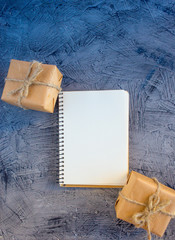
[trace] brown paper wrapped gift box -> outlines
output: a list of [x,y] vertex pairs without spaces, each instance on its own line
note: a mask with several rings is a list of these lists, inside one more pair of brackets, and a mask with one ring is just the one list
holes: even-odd
[[[156,192],[157,188],[157,184],[152,179],[145,176],[136,172],[132,171],[129,177],[128,182],[124,187],[121,192],[121,194],[125,196],[129,199],[134,200],[138,202],[147,204],[148,200],[148,199],[152,194]],[[133,217],[134,214],[143,211],[145,207],[130,202],[125,199],[121,196],[119,194],[119,196],[116,202],[115,207],[117,218],[121,219],[130,223],[134,224]],[[161,237],[164,233],[171,219],[171,217],[166,215],[159,212],[152,215],[151,214],[150,221],[150,228],[151,232]],[[160,199],[160,202],[171,200],[171,202],[164,210],[169,213],[174,214],[175,212],[175,190],[172,189],[164,185],[160,184],[160,191],[159,195]],[[142,227],[147,230],[146,226]]]
[[[33,84],[29,88],[29,92],[27,97],[22,98],[21,104],[23,108],[53,113],[55,105],[59,91],[55,88],[49,87],[49,86]],[[55,65],[42,64],[42,72],[36,77],[36,81],[48,84],[52,84],[58,87],[62,86],[61,85],[63,75],[61,73]],[[12,59],[10,65],[8,72],[7,79],[11,79],[24,80],[25,78],[31,63],[30,62],[15,60]],[[1,99],[6,102],[14,105],[18,106],[18,101],[19,93],[9,95],[9,91],[10,92],[22,86],[23,84],[22,82],[14,81],[6,81]],[[35,70],[36,67],[34,63],[31,73]]]

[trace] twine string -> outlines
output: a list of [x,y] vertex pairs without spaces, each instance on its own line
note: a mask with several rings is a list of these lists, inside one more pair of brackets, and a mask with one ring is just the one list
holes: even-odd
[[[29,68],[26,75],[25,79],[23,80],[11,78],[6,78],[5,81],[7,81],[20,82],[24,84],[18,88],[13,90],[8,93],[8,96],[12,95],[19,94],[17,102],[19,107],[26,109],[22,104],[22,99],[27,97],[29,93],[29,89],[31,85],[41,85],[50,87],[55,89],[58,90],[58,94],[61,90],[61,88],[53,84],[36,81],[35,81],[39,74],[43,71],[42,65],[43,64],[37,61],[32,61],[29,66]],[[32,74],[32,70],[34,66],[35,64],[35,67]]]
[[148,202],[147,204],[138,202],[127,197],[120,192],[119,195],[120,196],[127,201],[134,204],[145,207],[143,211],[137,213],[132,216],[133,222],[135,226],[139,228],[145,226],[146,226],[147,233],[148,237],[148,240],[151,240],[150,218],[153,215],[157,213],[160,213],[170,217],[175,218],[175,214],[173,214],[164,210],[164,208],[170,205],[171,201],[171,200],[164,201],[160,201],[160,195],[159,197],[160,189],[160,185],[159,181],[155,178],[153,178],[153,180],[157,185],[157,187],[156,192],[149,196]]

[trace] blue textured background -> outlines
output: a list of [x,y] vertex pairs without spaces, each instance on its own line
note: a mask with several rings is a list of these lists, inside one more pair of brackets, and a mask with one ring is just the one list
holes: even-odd
[[[148,176],[155,176],[163,183],[175,189],[175,72],[175,4],[173,0],[159,1],[138,0],[80,1],[18,0],[0,0],[0,96],[2,92],[5,78],[8,70],[10,59],[29,60],[38,60],[44,63],[56,64],[64,75],[62,90],[118,89],[128,90],[130,94],[130,169],[138,171]],[[49,114],[30,110],[26,111],[0,101],[0,235],[3,240],[112,240],[116,239],[129,240],[146,239],[145,230],[137,229],[125,222],[116,219],[115,215],[114,206],[118,193],[118,189],[71,189],[59,188],[55,181],[57,171],[55,167],[57,156],[57,146],[58,142],[57,129],[57,107],[54,114]],[[175,240],[175,229],[173,219],[168,227],[163,239]],[[152,239],[158,239],[155,235]]]

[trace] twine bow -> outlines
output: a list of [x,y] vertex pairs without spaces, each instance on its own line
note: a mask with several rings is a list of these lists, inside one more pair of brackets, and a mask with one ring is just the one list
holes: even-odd
[[[42,67],[42,63],[41,63],[37,61],[32,61],[30,64],[28,71],[24,80],[10,78],[6,78],[5,81],[9,81],[20,82],[24,84],[20,87],[9,92],[8,95],[14,95],[18,93],[19,93],[18,100],[18,106],[24,109],[26,109],[22,104],[22,99],[27,97],[29,93],[29,89],[31,85],[41,85],[50,87],[58,90],[59,93],[61,90],[62,89],[53,84],[36,81],[35,81],[39,74],[43,71]],[[33,71],[32,73],[32,67],[33,69],[34,65],[36,65]]]
[[150,218],[153,215],[157,213],[160,213],[166,215],[170,217],[175,218],[175,214],[172,214],[164,210],[163,209],[168,206],[169,206],[171,202],[170,200],[164,201],[160,201],[159,192],[160,194],[160,184],[156,178],[153,178],[153,181],[157,184],[157,188],[156,192],[149,196],[148,203],[146,204],[138,202],[134,200],[128,198],[120,192],[119,194],[122,198],[131,203],[133,203],[145,207],[143,211],[137,213],[132,216],[133,222],[135,226],[139,228],[145,226],[146,226],[146,228],[148,236],[148,240],[151,240]]

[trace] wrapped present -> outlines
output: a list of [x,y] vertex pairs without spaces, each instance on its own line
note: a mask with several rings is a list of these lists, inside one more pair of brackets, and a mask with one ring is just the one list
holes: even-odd
[[145,176],[136,172],[132,171],[128,179],[128,181],[120,193],[115,205],[116,214],[117,218],[118,218],[133,224],[137,227],[143,228],[147,231],[149,240],[151,239],[151,232],[161,237],[164,233],[169,223],[170,219],[175,217],[175,190],[168,187],[159,183],[157,179],[154,178],[152,179]]
[[23,108],[24,109],[30,109],[47,112],[53,113],[57,97],[61,89],[60,87],[61,85],[63,75],[61,73],[55,65],[42,64],[36,61],[29,62],[16,60],[11,60],[10,66],[8,72],[7,78],[5,80],[5,84],[3,92],[1,99],[6,102]]

